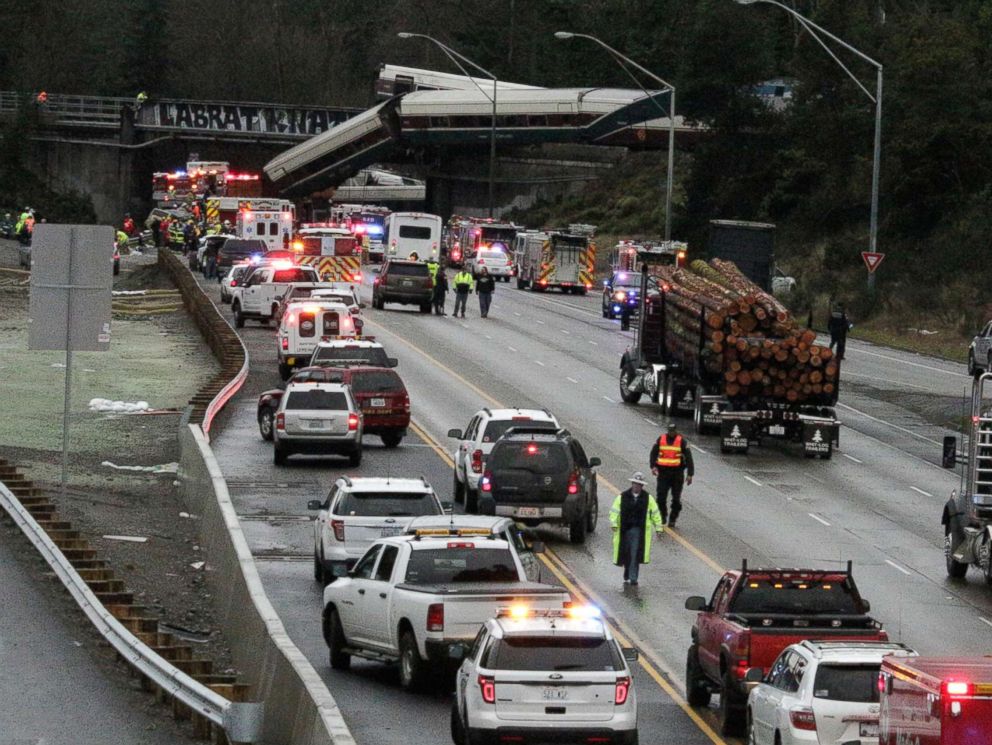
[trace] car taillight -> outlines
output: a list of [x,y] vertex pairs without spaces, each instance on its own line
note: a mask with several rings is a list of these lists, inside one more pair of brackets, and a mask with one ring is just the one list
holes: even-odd
[[237,280],[236,279],[232,279],[230,282],[230,285],[232,288],[237,286],[238,284]]
[[276,429],[281,430],[285,430],[285,413],[277,413],[276,418],[275,425],[276,423]]
[[435,603],[428,606],[426,627],[427,631],[440,632],[444,631],[444,605],[441,603]]
[[345,542],[345,523],[341,520],[331,520],[331,527],[336,541]]
[[810,707],[797,707],[790,710],[790,719],[792,726],[796,729],[808,731],[817,731],[816,722],[814,712]]
[[410,403],[410,399],[408,395],[404,395],[403,398],[402,406],[405,413],[409,413],[411,409]]
[[281,346],[283,351],[287,351],[289,346],[288,341],[288,337],[282,337],[281,342]]
[[355,431],[358,429],[359,419],[358,415],[351,412],[348,416],[348,431]]
[[484,703],[490,704],[494,704],[496,699],[495,678],[491,676],[479,675],[478,680],[482,697]]
[[567,488],[568,494],[577,494],[579,490],[578,478],[578,474],[574,472],[570,474]]
[[628,698],[631,681],[631,677],[624,677],[616,679],[615,696],[615,705],[620,705],[625,704]]
[[362,280],[362,274],[360,273],[356,273],[352,275],[352,281],[355,282],[361,282]]
[[492,492],[491,471],[487,471],[480,480],[480,487],[481,491],[486,492]]
[[472,454],[471,466],[474,473],[482,473],[482,460],[483,454],[481,449],[476,449]]

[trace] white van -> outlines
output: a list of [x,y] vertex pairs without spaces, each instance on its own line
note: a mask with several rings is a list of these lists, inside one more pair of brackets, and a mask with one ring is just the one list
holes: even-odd
[[440,255],[440,245],[442,226],[442,221],[439,216],[425,213],[396,212],[386,216],[384,241],[386,245],[385,259],[410,259],[411,254],[416,253],[419,260],[425,261],[431,258],[437,260]]
[[264,240],[269,251],[285,249],[289,248],[295,217],[295,207],[291,201],[280,199],[240,199],[236,227],[236,236],[245,239],[259,239]]
[[295,368],[307,365],[319,342],[343,337],[355,338],[360,329],[348,306],[340,301],[311,299],[291,302],[287,305],[280,322],[277,338],[278,367],[282,380],[288,379]]

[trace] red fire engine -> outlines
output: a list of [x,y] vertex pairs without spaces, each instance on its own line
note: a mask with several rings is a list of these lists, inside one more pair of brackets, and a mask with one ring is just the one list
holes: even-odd
[[992,658],[902,658],[886,657],[883,661],[879,677],[880,701],[880,745],[986,745],[992,741]]

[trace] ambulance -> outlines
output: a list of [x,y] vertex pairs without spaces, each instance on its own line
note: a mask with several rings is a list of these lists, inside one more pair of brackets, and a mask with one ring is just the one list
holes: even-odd
[[241,199],[239,203],[236,226],[236,234],[239,238],[264,240],[269,251],[289,248],[291,241],[295,220],[295,207],[291,201],[280,199]]
[[352,314],[348,306],[337,300],[310,298],[305,300],[291,302],[286,307],[280,322],[277,338],[278,369],[282,379],[287,380],[295,368],[309,364],[310,359],[319,342],[342,338],[356,338],[360,332],[360,323]]
[[880,695],[879,745],[986,745],[992,741],[992,657],[925,657],[909,658],[885,657],[882,662],[878,683]]

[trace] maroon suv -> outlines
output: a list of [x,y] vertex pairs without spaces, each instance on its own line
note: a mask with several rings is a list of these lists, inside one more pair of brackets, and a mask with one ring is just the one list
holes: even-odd
[[324,382],[334,382],[350,385],[354,396],[363,414],[364,434],[379,435],[386,448],[397,447],[405,435],[410,422],[410,399],[404,384],[398,374],[393,369],[378,367],[359,367],[339,368],[314,366],[300,369],[285,383],[278,388],[266,391],[259,397],[257,415],[260,433],[264,440],[272,440],[273,418],[287,383]]

